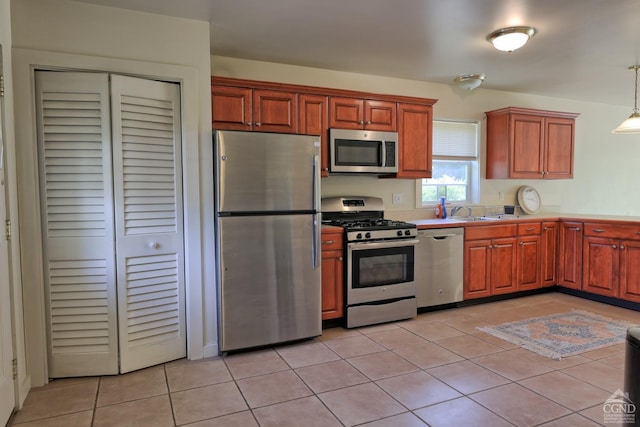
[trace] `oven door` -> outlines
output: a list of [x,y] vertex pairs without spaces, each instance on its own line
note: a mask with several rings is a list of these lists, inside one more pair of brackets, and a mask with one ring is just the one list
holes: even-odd
[[416,239],[364,242],[351,242],[347,244],[347,305],[367,303],[415,296],[414,271],[415,246],[419,240]]

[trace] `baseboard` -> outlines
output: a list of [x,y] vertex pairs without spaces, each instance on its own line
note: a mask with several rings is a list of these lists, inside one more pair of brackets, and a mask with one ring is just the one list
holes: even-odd
[[633,302],[621,299],[600,295],[587,292],[580,290],[562,287],[556,287],[556,291],[562,293],[587,299],[594,301],[629,309],[636,311],[640,311],[640,303]]

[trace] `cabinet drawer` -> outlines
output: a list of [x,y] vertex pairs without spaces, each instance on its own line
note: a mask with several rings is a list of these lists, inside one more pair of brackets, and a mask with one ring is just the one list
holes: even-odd
[[607,238],[628,239],[640,240],[640,226],[633,225],[617,224],[595,223],[584,223],[584,236],[591,236]]
[[321,251],[334,250],[343,250],[343,233],[342,229],[323,229],[321,233]]
[[513,237],[517,235],[517,224],[509,224],[509,225],[473,226],[465,228],[465,240],[489,239],[507,237]]
[[518,224],[518,235],[520,236],[537,235],[541,233],[541,223],[521,223],[523,224]]

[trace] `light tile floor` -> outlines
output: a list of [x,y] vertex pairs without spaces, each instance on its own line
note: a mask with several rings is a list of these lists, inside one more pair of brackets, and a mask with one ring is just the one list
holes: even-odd
[[196,361],[181,360],[123,375],[94,378],[60,379],[30,392],[23,408],[13,419],[13,426],[121,426],[154,427],[184,425],[204,427],[294,426],[321,427],[362,425],[379,427],[450,426],[595,426],[604,424],[602,404],[615,390],[623,388],[625,343],[554,361],[478,331],[476,327],[579,309],[640,324],[640,313],[558,293],[551,293],[422,314],[411,320],[350,330],[339,328],[326,329],[321,337],[293,344]]

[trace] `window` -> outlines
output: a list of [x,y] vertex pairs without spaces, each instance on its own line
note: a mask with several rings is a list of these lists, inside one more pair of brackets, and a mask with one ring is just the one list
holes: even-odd
[[440,197],[445,197],[448,202],[459,204],[470,203],[477,199],[477,184],[479,180],[478,155],[478,136],[479,126],[477,122],[445,121],[433,121],[433,155],[432,178],[417,180],[417,208],[436,204]]

